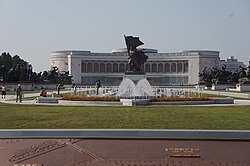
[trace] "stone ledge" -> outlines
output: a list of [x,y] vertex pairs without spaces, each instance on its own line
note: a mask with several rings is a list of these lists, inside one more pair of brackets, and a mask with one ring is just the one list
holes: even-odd
[[136,138],[181,138],[198,139],[202,138],[211,139],[246,139],[250,140],[250,130],[191,130],[159,129],[0,129],[0,138],[47,138],[45,137],[54,138],[63,138],[67,137],[74,138],[108,138],[106,137],[113,138],[129,138],[127,137]]
[[205,101],[183,101],[167,102],[150,102],[150,105],[201,105],[216,104],[234,104],[234,99],[232,98],[211,98],[211,100]]
[[129,106],[144,105],[149,105],[150,101],[150,99],[120,99],[120,103],[121,102],[123,106]]
[[234,99],[232,98],[214,98],[210,99],[212,100],[214,104],[234,104]]
[[58,100],[62,98],[56,97],[37,97],[36,99],[36,103],[58,103]]
[[207,100],[209,101],[182,101],[166,102],[150,102],[150,105],[203,105],[212,104],[216,104],[211,100]]

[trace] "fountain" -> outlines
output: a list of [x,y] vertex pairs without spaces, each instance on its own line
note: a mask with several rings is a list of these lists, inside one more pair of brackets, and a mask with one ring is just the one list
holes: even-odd
[[147,105],[149,102],[149,97],[154,96],[153,90],[147,79],[144,78],[139,80],[137,84],[137,86],[131,79],[127,78],[124,78],[120,84],[116,96],[118,96],[120,98],[120,102],[124,103],[122,104],[127,106],[136,105]]
[[115,95],[121,98],[140,98],[154,96],[152,88],[148,81],[145,78],[138,81],[137,85],[135,85],[135,84],[132,80],[128,78],[124,78],[120,84],[118,89],[118,93]]

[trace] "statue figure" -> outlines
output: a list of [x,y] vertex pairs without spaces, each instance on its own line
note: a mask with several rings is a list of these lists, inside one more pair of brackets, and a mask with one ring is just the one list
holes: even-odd
[[144,72],[142,70],[142,68],[144,64],[148,58],[148,56],[146,56],[142,50],[137,50],[136,47],[145,44],[139,40],[139,37],[127,36],[124,35],[125,40],[128,52],[128,72],[140,73]]
[[227,78],[230,84],[231,83],[237,83],[239,78],[239,72],[237,68],[233,73],[232,71],[232,74],[227,77]]
[[[210,79],[212,84],[227,84],[229,82],[229,78],[228,80],[229,76],[233,73],[231,71],[227,71],[226,69],[226,65],[223,65],[221,69],[216,68],[214,67],[211,69],[210,70],[207,75],[208,75],[207,78],[208,79]],[[207,82],[209,82],[208,80]]]
[[219,80],[219,69],[218,69],[214,67],[211,69],[211,75],[212,79],[211,80],[212,84],[217,84]]
[[[239,81],[238,79],[239,84],[245,84],[250,83],[249,75],[248,75],[246,71],[247,69],[248,68],[250,67],[244,68],[245,67],[240,66],[239,69],[240,70],[239,75]],[[249,71],[248,72],[249,74]]]
[[219,80],[219,84],[220,83],[224,84],[229,82],[228,77],[233,73],[231,72],[226,70],[226,65],[225,64],[223,65],[221,70],[219,70],[219,78],[218,76]]
[[250,62],[249,60],[249,64],[247,68],[248,68],[247,77],[250,81]]
[[199,74],[199,84],[211,84],[211,74],[209,73],[210,69],[209,71],[207,67],[205,67],[202,72],[197,73]]
[[240,71],[239,77],[241,78],[245,78],[247,76],[246,72],[246,68],[245,68],[242,66],[240,66],[239,69],[240,70],[239,73]]

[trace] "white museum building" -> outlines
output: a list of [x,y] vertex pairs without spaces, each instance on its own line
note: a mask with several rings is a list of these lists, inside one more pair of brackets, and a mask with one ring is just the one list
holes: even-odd
[[[198,73],[203,71],[205,67],[209,68],[221,66],[221,61],[219,55],[219,51],[197,50],[185,51],[173,53],[160,53],[155,49],[147,49],[141,48],[148,58],[143,68],[147,79],[151,85],[163,86],[172,85],[192,85],[197,84],[199,80]],[[94,85],[97,80],[101,80],[102,84],[106,86],[115,85],[119,85],[123,78],[128,66],[128,56],[126,47],[121,49],[114,50],[110,53],[96,53],[89,51],[65,50],[67,51],[55,51],[51,53],[51,67],[58,67],[59,71],[68,71],[73,77],[74,83],[84,85]],[[231,67],[233,64],[231,61],[230,63]],[[226,65],[225,61],[222,62]],[[237,65],[239,65],[237,61]]]

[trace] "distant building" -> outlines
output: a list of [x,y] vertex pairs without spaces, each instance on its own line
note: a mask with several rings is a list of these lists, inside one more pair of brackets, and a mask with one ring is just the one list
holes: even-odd
[[[74,50],[60,51],[56,51],[51,53],[51,66],[56,66],[62,71],[69,71],[73,77],[74,83],[86,85],[94,85],[97,80],[101,80],[102,85],[119,85],[123,78],[124,74],[128,67],[128,60],[127,49],[119,49],[117,50],[113,50],[112,53],[95,53],[88,51],[78,51]],[[190,85],[197,84],[199,79],[197,74],[202,71],[206,66],[207,68],[214,67],[219,67],[220,63],[219,51],[194,50],[190,51],[185,51],[174,53],[158,53],[158,51],[154,49],[142,49],[148,57],[148,59],[144,66],[143,70],[147,76],[148,81],[153,85]]]
[[243,67],[247,66],[242,62],[238,62],[238,59],[234,59],[236,58],[233,56],[231,56],[225,60],[221,60],[220,63],[220,67],[223,67],[221,66],[226,65],[226,70],[233,71],[237,70],[238,68],[239,70],[239,66],[245,66]]

